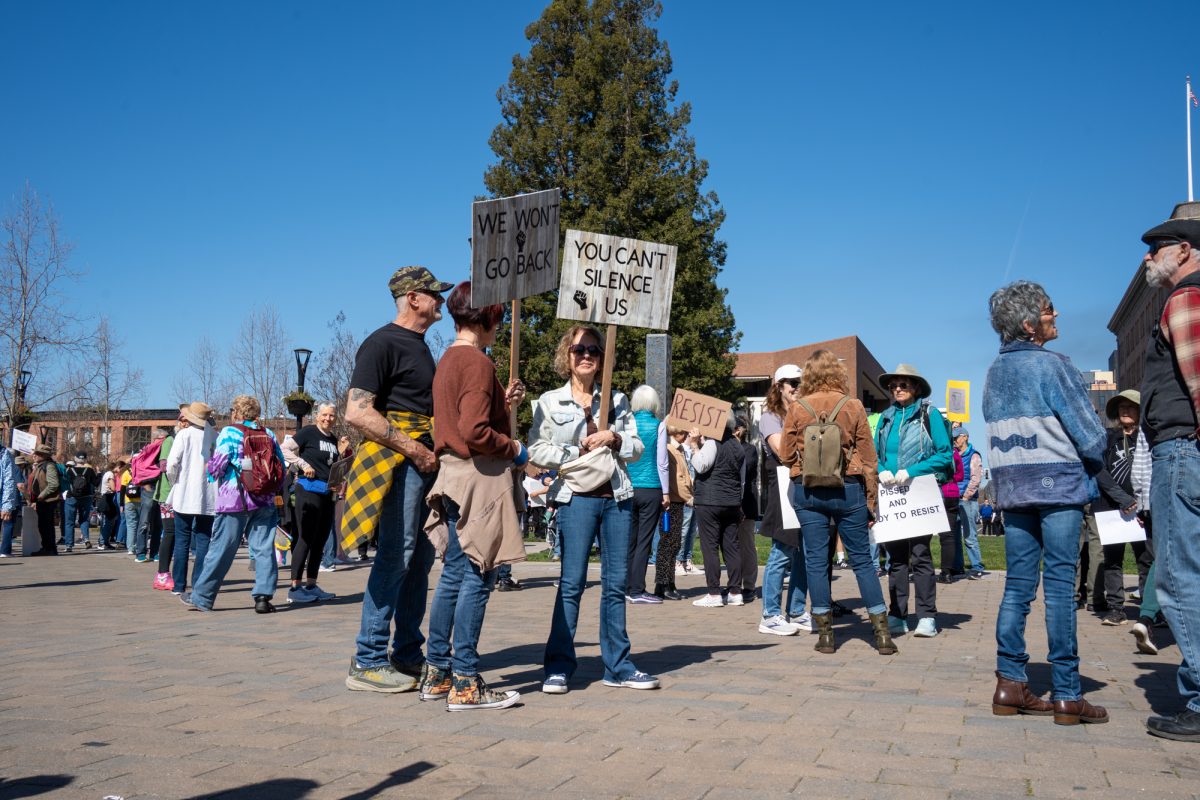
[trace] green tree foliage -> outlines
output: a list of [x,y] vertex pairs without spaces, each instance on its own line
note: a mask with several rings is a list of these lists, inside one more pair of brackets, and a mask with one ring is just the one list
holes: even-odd
[[[669,79],[672,67],[669,50],[652,26],[661,14],[661,4],[646,0],[553,0],[538,20],[526,28],[530,53],[515,56],[509,81],[498,93],[503,120],[488,142],[499,160],[485,172],[485,187],[494,197],[561,187],[561,226],[678,245],[671,324],[674,385],[726,399],[734,400],[738,391],[731,377],[734,351],[740,338],[723,290],[715,284],[727,250],[716,234],[725,216],[715,193],[701,191],[708,169],[687,132],[691,106],[677,101],[678,83]],[[563,382],[553,371],[554,347],[572,322],[556,319],[557,291],[522,300],[521,374],[532,397]],[[627,393],[644,380],[645,329],[621,327],[614,369],[614,387]],[[507,320],[493,352],[504,380],[509,362],[509,324]],[[522,410],[522,427],[530,424],[528,403]]]

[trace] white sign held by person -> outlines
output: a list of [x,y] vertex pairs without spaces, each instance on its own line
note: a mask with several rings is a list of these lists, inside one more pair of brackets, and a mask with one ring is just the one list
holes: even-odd
[[554,290],[558,284],[558,257],[560,189],[549,190],[503,198],[474,202],[472,206],[472,236],[471,303],[476,309]]
[[27,432],[14,429],[12,432],[12,448],[26,455],[32,454],[37,444],[37,440],[36,436]]
[[793,486],[790,476],[790,469],[785,466],[776,466],[777,487],[781,509],[782,526],[784,530],[800,530],[801,526],[794,508],[793,499]]
[[932,535],[950,530],[940,489],[933,475],[923,475],[904,483],[887,486],[881,483],[879,487],[877,520],[871,531],[871,539],[875,544]]
[[568,229],[565,238],[557,314],[560,318],[596,324],[608,324],[665,330],[669,327],[677,247],[633,239]]
[[1135,514],[1126,515],[1119,510],[1094,513],[1098,534],[1102,545],[1120,544],[1130,542],[1140,542],[1146,540],[1145,529],[1138,521]]

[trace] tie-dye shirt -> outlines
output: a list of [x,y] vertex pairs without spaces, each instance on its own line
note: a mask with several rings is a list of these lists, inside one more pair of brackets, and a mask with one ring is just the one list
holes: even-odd
[[[235,513],[275,506],[275,494],[257,495],[242,491],[239,485],[243,455],[243,432],[233,425],[221,429],[213,454],[207,463],[208,481],[217,483],[216,513]],[[269,429],[265,429],[271,438],[280,463],[286,463],[274,433]],[[259,428],[257,423],[250,421],[240,423],[255,430]]]

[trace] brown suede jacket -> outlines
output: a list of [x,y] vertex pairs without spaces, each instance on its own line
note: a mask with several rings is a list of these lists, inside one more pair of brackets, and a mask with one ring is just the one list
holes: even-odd
[[[845,476],[862,476],[868,507],[873,518],[876,514],[878,489],[878,460],[864,406],[858,399],[850,398],[842,407],[836,420],[842,435],[843,461],[846,465]],[[782,463],[790,468],[790,478],[800,478],[804,443],[803,436],[804,428],[816,420],[798,403],[791,403],[784,421],[780,457]],[[844,395],[834,391],[819,391],[803,398],[818,414],[828,414]]]

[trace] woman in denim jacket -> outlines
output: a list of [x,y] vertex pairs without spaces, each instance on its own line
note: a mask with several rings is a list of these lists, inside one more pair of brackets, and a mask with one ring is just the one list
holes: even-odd
[[636,669],[630,658],[630,644],[626,628],[625,591],[631,523],[632,486],[625,464],[642,458],[643,448],[625,395],[614,391],[608,429],[600,431],[596,420],[601,404],[598,376],[605,356],[600,334],[589,326],[574,326],[559,340],[554,363],[559,375],[570,380],[563,387],[544,393],[535,404],[529,451],[532,464],[554,470],[597,448],[610,447],[617,463],[610,481],[587,493],[573,493],[560,474],[550,486],[547,500],[555,505],[562,548],[561,578],[544,658],[545,680],[542,687],[545,694],[566,694],[569,681],[577,666],[574,642],[580,603],[586,580],[590,547],[599,533],[601,552],[601,576],[600,639],[605,685],[641,689],[657,689],[659,680]]

